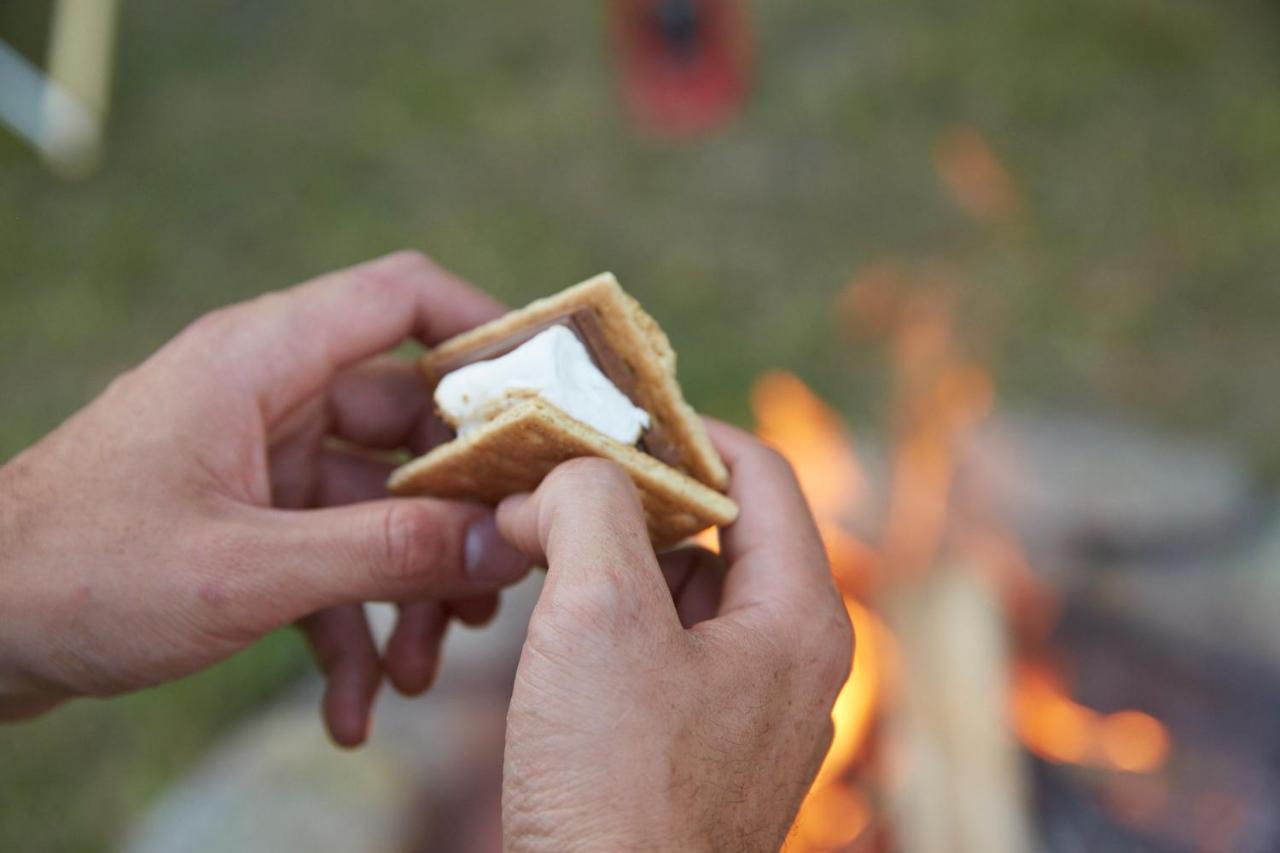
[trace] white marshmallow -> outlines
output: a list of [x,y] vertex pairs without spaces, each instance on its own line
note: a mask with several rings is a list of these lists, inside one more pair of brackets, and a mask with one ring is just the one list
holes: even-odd
[[435,390],[435,402],[440,412],[456,429],[459,436],[464,436],[519,399],[520,394],[535,394],[576,419],[625,444],[635,444],[650,424],[649,414],[634,405],[596,366],[584,345],[575,334],[563,325],[555,325],[541,332],[503,356],[466,365],[444,376]]

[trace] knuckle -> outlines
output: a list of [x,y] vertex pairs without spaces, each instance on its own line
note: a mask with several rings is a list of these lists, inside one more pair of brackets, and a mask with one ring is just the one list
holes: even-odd
[[790,468],[790,464],[786,457],[776,445],[764,440],[758,440],[755,451],[761,460],[775,466]]
[[849,676],[853,651],[853,637],[851,620],[843,604],[833,595],[830,600],[825,599],[804,610],[812,615],[796,631],[790,644],[791,664],[809,675],[803,682],[808,689],[828,700],[833,700]]
[[398,587],[414,585],[431,573],[431,569],[440,562],[447,549],[447,542],[441,527],[428,507],[419,502],[398,502],[387,508],[382,518],[380,535],[382,543],[381,559],[373,562],[378,581]]
[[779,448],[765,440],[753,437],[752,442],[742,455],[744,461],[750,461],[751,465],[761,474],[771,477],[784,477],[796,480],[795,470],[790,460]]
[[814,655],[816,674],[822,687],[834,698],[848,678],[851,670],[854,639],[851,620],[843,606],[833,606],[826,617],[817,621],[821,624],[822,635]]
[[196,365],[201,369],[211,369],[225,363],[227,354],[239,346],[237,336],[241,334],[244,326],[245,312],[251,310],[263,297],[251,301],[225,306],[210,311],[190,322],[156,358],[169,356],[189,369]]
[[188,341],[213,342],[225,340],[236,326],[240,308],[237,304],[214,309],[198,317],[185,328],[179,337]]
[[796,476],[794,469],[789,459],[777,448],[769,444],[761,443],[758,452],[761,465],[776,474],[795,480]]
[[436,270],[435,264],[422,252],[410,249],[404,249],[393,253],[377,261],[360,265],[349,270],[351,284],[367,298],[376,300],[381,298],[392,299],[399,293],[406,278],[417,278]]
[[136,391],[143,382],[143,367],[134,367],[118,374],[110,380],[104,392],[104,397],[113,398],[127,398]]
[[[394,282],[393,275],[386,265],[379,264],[371,264],[354,268],[349,273],[349,282],[363,297],[375,299],[391,290]],[[393,264],[397,270],[402,269],[399,263]]]
[[821,766],[823,759],[829,751],[834,741],[836,729],[835,724],[830,715],[826,715],[819,725],[815,740],[816,751],[813,773]]
[[291,302],[292,287],[290,289],[267,291],[241,306],[247,310],[255,310],[267,313],[288,307]]
[[[759,661],[767,669],[799,670],[809,655],[809,642],[797,627],[789,626],[781,630],[758,630],[756,642],[752,644],[751,656]],[[770,619],[771,624],[785,624]]]
[[428,255],[417,249],[407,248],[392,252],[387,259],[394,265],[411,270],[431,270],[435,268],[435,264]]

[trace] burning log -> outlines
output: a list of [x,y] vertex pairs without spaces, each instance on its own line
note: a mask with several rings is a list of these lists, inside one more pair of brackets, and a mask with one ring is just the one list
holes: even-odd
[[902,653],[901,692],[888,711],[889,799],[901,849],[907,853],[1014,853],[1031,849],[1026,786],[1019,750],[1008,725],[1006,697],[1009,667],[1001,613],[994,595],[970,572],[952,568],[940,570],[918,583],[898,585],[883,596],[883,609]]
[[[845,324],[884,339],[894,370],[892,435],[877,455],[858,457],[839,416],[795,376],[774,373],[761,379],[753,399],[759,433],[791,459],[819,524],[837,583],[846,595],[858,638],[853,674],[834,711],[835,739],[789,840],[788,851],[991,851],[1117,849],[1106,838],[1177,844],[1189,838],[1213,838],[1195,849],[1271,849],[1278,834],[1270,823],[1244,821],[1223,802],[1260,801],[1272,777],[1270,752],[1187,752],[1164,684],[1143,695],[1140,674],[1106,650],[1087,667],[1076,666],[1082,643],[1065,636],[1064,605],[1080,582],[1081,556],[1057,546],[1075,541],[1073,519],[1083,517],[1088,532],[1119,530],[1106,542],[1153,543],[1185,553],[1187,523],[1151,526],[1152,493],[1161,494],[1160,506],[1204,511],[1206,478],[1233,518],[1241,492],[1231,477],[1203,475],[1222,466],[1198,466],[1187,490],[1169,489],[1169,477],[1135,479],[1132,452],[1099,461],[1094,439],[1082,446],[1091,466],[1076,466],[1059,441],[1051,442],[1048,458],[1060,464],[1003,503],[998,453],[975,453],[994,433],[986,423],[995,399],[990,374],[964,356],[952,325],[947,293],[955,288],[945,269],[927,266],[920,276],[889,261],[866,270],[845,291],[840,310]],[[1084,568],[1113,568],[1117,551],[1093,549]],[[1069,474],[1103,468],[1102,490],[1091,476],[1072,492]],[[1123,670],[1121,689],[1098,690],[1099,677]],[[1247,765],[1256,778],[1236,783],[1223,768]],[[1165,598],[1147,594],[1151,607],[1161,610]],[[1232,847],[1241,838],[1258,841],[1255,846]],[[1151,582],[1164,589],[1170,582],[1163,574]],[[1215,536],[1235,525],[1212,525]]]

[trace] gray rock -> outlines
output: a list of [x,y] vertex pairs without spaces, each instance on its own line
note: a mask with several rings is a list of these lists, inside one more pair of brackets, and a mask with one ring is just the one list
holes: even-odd
[[1235,458],[1217,446],[1152,431],[1117,420],[1073,414],[1042,412],[1000,417],[978,430],[961,452],[957,488],[958,503],[985,511],[1007,526],[1039,556],[1070,558],[1067,562],[1149,555],[1171,560],[1237,539],[1257,510],[1255,490],[1248,474]]
[[1273,515],[1258,533],[1205,560],[1172,568],[1160,565],[1128,565],[1123,570],[1095,573],[1087,585],[1077,585],[1077,591],[1099,609],[1118,614],[1130,623],[1181,648],[1276,667],[1280,664],[1280,518]]

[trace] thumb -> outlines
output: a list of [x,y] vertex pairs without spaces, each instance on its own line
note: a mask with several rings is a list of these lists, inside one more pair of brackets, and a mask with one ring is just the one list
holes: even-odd
[[640,498],[628,475],[613,462],[596,458],[580,458],[564,463],[552,471],[533,494],[510,497],[498,507],[497,522],[502,535],[535,561],[547,566],[548,574],[534,619],[546,608],[606,618],[614,622],[625,615],[640,615],[651,629],[657,619],[678,627],[678,621],[668,588],[650,541]]
[[529,561],[500,537],[490,511],[475,504],[428,499],[388,499],[326,509],[299,511],[267,510],[266,523],[259,527],[251,558],[258,576],[258,590],[283,607],[285,622],[327,607],[362,601],[465,597],[491,591],[518,581],[528,571]]

